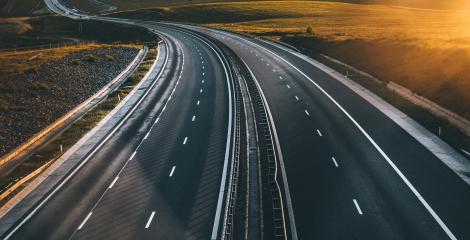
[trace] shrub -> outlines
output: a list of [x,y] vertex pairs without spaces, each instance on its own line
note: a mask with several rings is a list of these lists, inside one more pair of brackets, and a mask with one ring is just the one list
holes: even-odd
[[25,70],[24,71],[25,74],[33,74],[38,72],[38,69],[35,65],[34,67],[30,67]]
[[111,55],[105,55],[105,59],[111,62],[115,62],[115,60],[113,56]]
[[72,61],[73,65],[77,65],[76,66],[80,65],[80,60],[79,59],[75,59]]
[[30,94],[32,98],[39,98],[40,95],[36,92],[31,92],[31,94]]
[[88,54],[84,56],[84,61],[91,62],[95,62],[96,60],[96,56],[92,54]]
[[314,31],[312,26],[310,25],[309,25],[306,30],[307,33],[310,34],[314,34]]

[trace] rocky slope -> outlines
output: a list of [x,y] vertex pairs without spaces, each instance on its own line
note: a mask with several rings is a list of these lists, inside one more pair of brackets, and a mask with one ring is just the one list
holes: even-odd
[[102,48],[72,53],[60,60],[46,63],[36,69],[32,69],[12,79],[1,80],[10,83],[1,89],[0,108],[0,157],[9,152],[78,105],[95,93],[115,77],[129,65],[139,51],[135,48],[128,48],[114,47],[112,48]]

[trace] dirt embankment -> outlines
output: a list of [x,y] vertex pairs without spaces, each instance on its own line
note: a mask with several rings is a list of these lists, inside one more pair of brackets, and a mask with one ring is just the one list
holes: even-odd
[[23,74],[9,74],[0,78],[0,156],[4,155],[44,128],[94,94],[122,71],[136,56],[138,49],[129,47],[104,47],[70,53],[62,58],[42,64],[38,67],[33,67],[25,70]]

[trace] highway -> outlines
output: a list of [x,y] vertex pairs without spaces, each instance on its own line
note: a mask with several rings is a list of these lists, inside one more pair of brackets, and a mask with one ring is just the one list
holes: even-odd
[[143,239],[147,238],[170,239],[207,239],[211,236],[218,198],[224,160],[231,151],[232,137],[230,79],[224,64],[211,46],[188,34],[171,30],[160,30],[168,46],[168,58],[166,66],[155,86],[128,120],[114,135],[68,183],[48,200],[42,208],[12,235],[12,239]]
[[[250,39],[219,31],[201,30],[218,38],[235,50],[253,71],[267,97],[277,127],[293,206],[298,239],[446,239],[450,238],[465,239],[470,238],[470,207],[470,190],[467,184],[437,158],[403,130],[366,101],[324,72],[298,57],[287,49],[254,39]],[[432,212],[424,206],[423,201],[427,203]]]
[[[281,202],[287,235],[276,239],[470,239],[470,187],[458,175],[429,150],[375,106],[292,49],[262,40],[233,33],[187,25],[114,19],[75,14],[74,18],[91,18],[142,26],[154,31],[163,38],[167,46],[168,60],[157,83],[133,114],[103,147],[58,191],[26,221],[19,222],[6,236],[13,239],[219,239],[224,225],[225,180],[231,180],[229,166],[233,160],[235,97],[230,63],[224,58],[228,53],[216,47],[222,43],[244,62],[253,81],[258,84],[269,116],[270,131],[275,140],[277,169],[281,192]],[[264,217],[264,238],[269,240],[273,230],[269,228],[272,219]],[[268,217],[270,199],[262,194],[264,203],[260,207]],[[51,1],[57,11],[69,16],[68,11],[57,1]],[[263,182],[263,190],[269,184]]]

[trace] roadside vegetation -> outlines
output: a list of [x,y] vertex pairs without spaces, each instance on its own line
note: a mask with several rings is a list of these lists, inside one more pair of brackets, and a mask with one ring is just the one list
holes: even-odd
[[127,44],[86,44],[82,45],[44,49],[20,51],[6,51],[0,52],[0,100],[1,104],[0,109],[0,157],[5,155],[48,125],[95,93],[117,75],[132,61],[141,45]]
[[[288,43],[298,48],[303,52],[345,74],[347,69],[324,58],[319,54],[328,55],[371,74],[385,83],[380,84],[356,74],[350,77],[399,108],[431,131],[437,134],[440,126],[442,130],[442,138],[458,149],[470,149],[470,143],[467,136],[444,120],[437,117],[389,91],[384,84],[392,81],[408,88],[414,92],[425,97],[470,120],[470,93],[470,76],[468,72],[470,66],[470,13],[464,1],[415,1],[417,2],[388,0],[366,1],[347,1],[255,1],[187,4],[115,13],[114,16],[129,18],[142,18],[150,20],[162,20],[197,23],[205,26],[256,35]],[[352,4],[346,2],[371,3],[389,3],[401,6],[362,4]],[[409,7],[423,7],[435,9],[418,9]],[[451,10],[457,8],[461,10]]]
[[241,2],[194,4],[118,13],[115,16],[128,17],[143,17],[147,19],[170,20],[184,22],[193,22],[212,27],[280,39],[293,45],[328,55],[348,63],[385,81],[394,81],[470,119],[470,94],[466,94],[466,89],[470,89],[470,81],[467,71],[470,67],[470,14],[466,11],[416,9],[381,5],[353,4],[334,2],[296,1],[257,1],[255,2]]
[[[0,179],[0,186],[3,186],[2,193],[2,198],[0,198],[0,206],[2,206],[18,192],[49,166],[62,155],[61,148],[64,153],[77,142],[101,120],[118,105],[120,101],[126,97],[134,88],[148,71],[156,57],[158,52],[156,47],[152,47],[142,63],[134,73],[122,84],[118,90],[108,96],[109,97],[73,124],[59,136],[42,148],[31,157],[22,163],[12,172],[7,176]],[[22,179],[27,179],[22,181]]]
[[[39,67],[43,64],[54,61],[57,61],[74,52],[87,51],[97,49],[116,47],[122,47],[139,48],[139,45],[131,44],[117,44],[119,45],[96,43],[87,43],[85,44],[79,44],[61,47],[46,48],[21,51],[4,51],[0,52],[0,88],[2,79],[12,76],[33,72],[36,72]],[[77,61],[86,61],[94,56],[90,54],[81,59],[77,59]],[[112,57],[108,55],[107,58]]]
[[[50,15],[35,17],[1,18],[9,15],[1,15],[0,20],[0,155],[4,155],[93,94],[129,64],[143,44],[153,44],[157,40],[154,34],[142,28],[95,21],[76,21],[63,17]],[[60,143],[64,151],[82,136],[110,111],[114,108],[116,101],[123,98],[141,78],[137,78],[150,67],[143,64],[134,77],[129,79],[118,91],[72,126],[59,137],[43,148],[32,157],[24,162],[10,174],[0,179],[1,192],[12,187],[18,191],[34,177],[60,156]],[[153,47],[147,58],[157,55]],[[17,0],[8,2],[26,2]],[[31,117],[23,117],[29,113]],[[27,125],[27,119],[32,122]],[[10,194],[0,194],[2,197]],[[16,129],[23,129],[19,133]],[[0,200],[3,204],[6,199]]]

